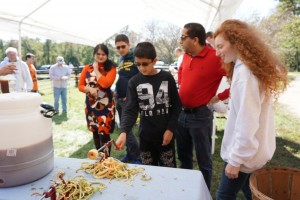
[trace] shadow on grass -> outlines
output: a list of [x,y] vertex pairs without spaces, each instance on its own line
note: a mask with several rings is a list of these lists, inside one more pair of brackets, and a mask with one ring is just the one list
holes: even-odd
[[93,139],[91,139],[91,140],[76,151],[72,153],[69,157],[72,158],[77,158],[82,159],[87,158],[87,152],[90,150],[95,148],[94,145]]
[[297,143],[289,140],[284,139],[280,137],[277,137],[276,140],[276,150],[272,159],[267,165],[269,167],[275,166],[280,167],[286,167],[299,168],[300,164],[300,144]]
[[[298,168],[299,170],[300,162],[300,145],[299,143],[284,139],[280,137],[276,137],[276,149],[273,157],[270,162],[267,163],[266,167],[285,167]],[[216,141],[215,152],[213,156],[213,177],[211,190],[211,194],[213,198],[214,200],[216,192],[220,179],[224,163],[220,156],[220,152],[221,144],[223,136],[223,130],[218,130],[216,134],[217,136]],[[241,200],[245,199],[242,193],[240,192],[237,197],[237,199]]]
[[[72,153],[69,157],[72,158],[78,158],[80,159],[87,158],[87,154],[89,150],[94,149],[95,149],[94,142],[92,138],[89,142],[83,145],[77,150]],[[109,156],[119,159],[121,158],[125,155],[126,151],[124,147],[123,150],[115,150],[114,146],[111,150],[111,155]],[[119,135],[119,131],[117,130],[115,130],[113,134],[110,135],[112,140],[113,139],[116,140]]]
[[53,116],[52,121],[56,124],[61,124],[63,122],[68,120],[68,118],[67,113],[61,112],[63,113],[58,114]]

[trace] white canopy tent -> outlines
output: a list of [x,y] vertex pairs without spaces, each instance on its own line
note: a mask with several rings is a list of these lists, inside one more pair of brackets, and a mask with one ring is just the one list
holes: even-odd
[[208,30],[212,29],[225,19],[231,18],[244,0],[105,0],[14,0],[0,0],[0,31],[8,32],[18,34],[20,36],[41,37],[49,39],[57,40],[93,46],[103,41],[127,25],[134,26],[150,19],[158,19],[172,23],[181,27],[186,23],[191,22],[199,22]]

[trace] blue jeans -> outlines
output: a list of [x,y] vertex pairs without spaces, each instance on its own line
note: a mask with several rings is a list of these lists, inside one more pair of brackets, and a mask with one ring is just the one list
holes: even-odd
[[[126,135],[126,144],[127,148],[126,150],[128,155],[131,160],[139,160],[140,158],[140,150],[139,146],[138,141],[135,136],[133,132],[133,127]],[[117,100],[117,104],[116,108],[118,112],[120,120],[120,124],[122,124],[122,112],[124,109],[126,102],[124,101]]]
[[239,178],[234,179],[230,179],[226,176],[225,175],[225,167],[228,165],[225,162],[221,178],[218,189],[217,190],[217,200],[235,200],[236,198],[236,196],[240,189],[243,193],[247,200],[251,200],[252,198],[252,194],[249,186],[249,182],[250,174],[239,172],[238,177]]
[[193,169],[193,147],[195,147],[197,161],[199,168],[203,175],[208,189],[210,189],[212,177],[212,158],[211,151],[212,139],[211,139],[213,119],[213,114],[206,106],[202,106],[194,112],[190,113],[183,111],[181,113],[178,120],[178,128],[176,132],[176,139],[177,145],[178,157],[180,161],[180,168],[189,169]]
[[62,108],[62,111],[65,112],[67,112],[67,88],[58,88],[54,87],[54,107],[56,111],[59,111],[59,99],[61,95]]

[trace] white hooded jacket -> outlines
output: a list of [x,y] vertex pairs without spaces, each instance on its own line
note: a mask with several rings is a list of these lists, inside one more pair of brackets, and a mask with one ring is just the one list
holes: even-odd
[[276,137],[274,123],[274,114],[273,99],[271,95],[267,98],[257,78],[242,61],[238,60],[237,61],[234,67],[234,71],[230,89],[229,109],[228,116],[221,148],[221,156],[224,161],[236,167],[240,166],[240,172],[250,173],[264,166],[273,156],[276,146]]

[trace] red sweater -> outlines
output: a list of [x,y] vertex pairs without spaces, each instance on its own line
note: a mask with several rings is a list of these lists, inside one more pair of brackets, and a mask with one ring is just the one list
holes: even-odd
[[[203,105],[208,104],[212,97],[215,96],[220,83],[223,76],[226,76],[226,72],[221,66],[221,59],[216,56],[216,52],[213,48],[206,46],[199,54],[193,57],[188,54],[184,54],[183,60],[178,73],[178,82],[180,86],[179,93],[182,103],[183,107],[194,108]],[[228,89],[218,95],[220,100],[224,100],[228,98],[229,94],[229,89]]]

